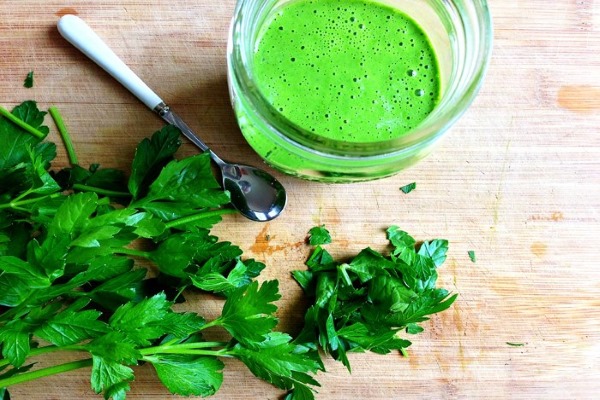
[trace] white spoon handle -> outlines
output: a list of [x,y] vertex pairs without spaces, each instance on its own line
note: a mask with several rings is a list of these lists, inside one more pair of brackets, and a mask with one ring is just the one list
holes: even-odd
[[58,29],[61,35],[68,41],[112,76],[133,94],[149,108],[153,110],[164,101],[140,79],[108,46],[82,19],[74,15],[66,15],[61,17],[58,23]]

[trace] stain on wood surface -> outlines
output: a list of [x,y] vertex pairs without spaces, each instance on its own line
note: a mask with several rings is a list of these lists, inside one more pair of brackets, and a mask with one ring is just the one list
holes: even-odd
[[561,87],[558,93],[557,98],[558,105],[562,108],[577,113],[591,113],[600,111],[600,87],[578,85],[576,86],[565,86]]

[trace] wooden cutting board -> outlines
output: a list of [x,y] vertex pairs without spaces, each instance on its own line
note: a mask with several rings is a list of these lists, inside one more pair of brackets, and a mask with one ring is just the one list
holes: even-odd
[[[268,266],[261,279],[279,278],[283,292],[279,315],[283,331],[298,332],[305,304],[300,290],[290,278],[289,270],[301,268],[310,249],[302,243],[309,228],[324,223],[334,236],[331,252],[344,257],[367,247],[385,249],[384,229],[395,223],[421,240],[443,237],[450,240],[449,259],[440,271],[440,284],[461,295],[453,307],[425,324],[426,332],[413,338],[409,359],[396,355],[354,354],[352,375],[332,360],[326,363],[328,372],[320,375],[319,399],[574,398],[597,398],[600,386],[600,249],[600,3],[592,0],[491,0],[495,26],[495,48],[487,80],[476,102],[429,158],[389,179],[359,184],[330,185],[306,182],[277,174],[289,191],[289,206],[283,216],[268,224],[252,223],[238,217],[227,217],[214,233],[243,247],[247,256],[263,260]],[[252,164],[262,163],[239,134],[229,102],[226,83],[225,57],[227,30],[235,1],[177,0],[46,0],[3,0],[0,21],[0,104],[9,108],[24,100],[36,99],[42,107],[59,106],[70,129],[82,164],[98,162],[107,167],[128,168],[136,144],[161,126],[161,121],[109,77],[60,37],[54,25],[61,14],[74,13],[85,19],[135,71],[188,121],[217,153]],[[89,370],[83,370],[12,388],[13,399],[97,399],[89,387]],[[214,399],[277,399],[282,392],[255,378],[240,363],[227,360],[223,387]],[[136,381],[128,398],[150,400],[170,398],[148,366],[136,368]],[[187,306],[210,317],[218,312],[219,304],[194,300]],[[28,71],[35,70],[35,88],[22,88]],[[398,188],[416,180],[418,189],[406,196]],[[194,154],[197,150],[187,143],[180,152],[182,156]],[[475,250],[478,262],[470,262],[467,251]],[[66,164],[65,153],[60,152],[58,167]],[[510,347],[507,342],[524,343],[523,347]],[[68,360],[57,355],[55,362]]]

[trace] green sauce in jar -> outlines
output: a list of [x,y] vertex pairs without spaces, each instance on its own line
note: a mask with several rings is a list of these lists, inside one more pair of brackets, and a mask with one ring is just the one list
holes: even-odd
[[258,88],[269,103],[293,124],[324,138],[350,142],[376,142],[397,138],[417,126],[433,110],[440,95],[440,80],[436,55],[425,32],[409,17],[397,9],[367,0],[298,0],[283,5],[274,12],[265,24],[257,42],[254,60],[254,74]]

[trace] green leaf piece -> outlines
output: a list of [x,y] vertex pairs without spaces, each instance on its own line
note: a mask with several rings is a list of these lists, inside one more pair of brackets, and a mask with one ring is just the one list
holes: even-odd
[[436,267],[441,266],[447,258],[446,254],[448,250],[448,240],[443,240],[438,239],[430,242],[424,242],[421,246],[419,250],[418,254],[428,257],[432,260]]
[[135,202],[133,206],[149,211],[164,221],[168,221],[186,216],[203,209],[218,207],[229,203],[229,197],[221,188],[210,171],[210,157],[208,152],[181,160],[169,162],[162,170],[156,180],[151,184],[147,195]]
[[224,305],[221,317],[218,319],[218,323],[230,332],[233,337],[242,343],[252,346],[265,340],[266,335],[277,325],[277,320],[272,314],[278,309],[273,303],[281,297],[278,291],[278,281],[266,281],[259,287],[258,282],[253,282],[248,286],[237,289],[231,293]]
[[416,189],[416,185],[417,186],[416,182],[413,182],[401,187],[400,189],[403,193],[407,194]]
[[108,332],[108,327],[105,323],[98,320],[101,314],[99,311],[93,310],[77,311],[65,310],[52,318],[35,331],[35,335],[57,346],[66,346],[79,343],[84,340],[96,338]]
[[137,348],[135,343],[131,340],[127,334],[120,332],[112,331],[91,341],[84,346],[91,354],[100,358],[105,361],[109,361],[131,365],[137,364],[137,360],[141,359],[142,355]]
[[2,356],[7,359],[13,366],[18,368],[22,366],[31,348],[30,341],[30,337],[28,333],[23,331],[9,328],[4,328],[0,333],[0,344],[2,344]]
[[476,256],[475,251],[471,250],[469,252],[468,250],[468,255],[470,259],[473,263],[476,263]]
[[273,332],[265,336],[265,340],[252,347],[246,347],[242,344],[237,344],[231,353],[246,365],[254,375],[282,389],[295,389],[306,395],[306,390],[310,391],[306,384],[317,385],[319,384],[306,373],[314,373],[324,369],[320,359],[316,353],[305,347],[293,344],[289,335],[277,332]]
[[26,88],[32,88],[34,84],[34,71],[30,71],[25,78],[23,86]]
[[132,369],[115,361],[107,360],[98,356],[93,356],[93,361],[91,377],[91,386],[95,393],[100,393],[105,391],[105,398],[124,398],[124,393],[130,389],[128,382],[134,381],[134,374]]
[[[7,180],[8,175],[23,167],[22,163],[27,163],[29,160],[29,151],[39,143],[41,139],[30,134],[4,117],[0,117],[0,138],[2,138],[2,146],[0,146],[0,193],[8,189],[11,186],[4,186],[4,180]],[[12,110],[12,115],[21,120],[30,126],[46,135],[49,131],[48,127],[42,125],[46,113],[39,110],[36,103],[32,101],[27,101],[16,107]]]
[[331,243],[331,237],[329,232],[324,225],[314,227],[309,230],[309,244],[313,246],[327,244]]
[[128,188],[134,198],[137,198],[147,190],[150,184],[159,174],[161,170],[167,163],[173,159],[173,155],[181,145],[179,129],[171,125],[167,125],[159,131],[155,132],[150,139],[144,139],[137,147],[132,166],[132,171],[129,179]]
[[194,357],[174,355],[163,355],[165,356],[152,357],[151,362],[155,369],[160,380],[171,393],[183,396],[198,396],[205,397],[214,395],[221,385],[223,381],[223,372],[224,364],[220,361],[214,358],[208,357]]
[[33,265],[14,256],[0,256],[0,305],[4,306],[13,307],[20,305],[26,299],[37,289],[48,288],[51,284],[50,279],[41,271]]
[[170,321],[166,321],[167,316],[172,312],[171,309],[172,303],[167,301],[164,293],[160,293],[152,297],[143,300],[138,303],[128,302],[115,310],[109,321],[110,326],[116,330],[126,333],[124,334],[137,345],[142,346],[149,346],[153,340],[158,338],[171,331]]
[[92,215],[95,211],[98,205],[98,196],[94,193],[79,193],[69,197],[58,209],[52,224],[49,227],[48,234],[56,236],[65,235],[71,235],[85,226]]

